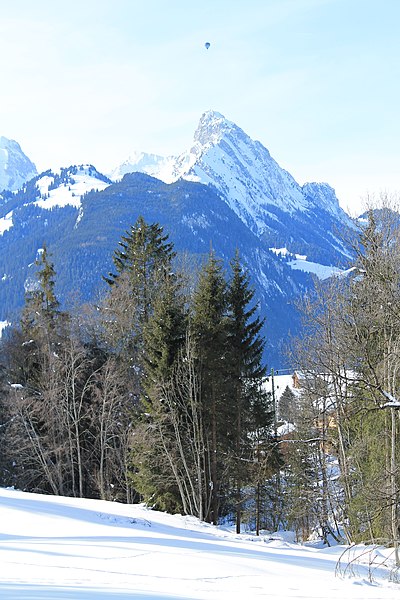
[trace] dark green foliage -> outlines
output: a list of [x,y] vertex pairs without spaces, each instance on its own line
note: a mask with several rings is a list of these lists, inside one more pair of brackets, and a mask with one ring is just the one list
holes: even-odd
[[219,515],[226,460],[225,455],[229,438],[232,434],[232,427],[230,426],[231,414],[227,400],[226,373],[227,341],[227,326],[226,315],[227,309],[226,284],[221,261],[220,262],[211,251],[208,261],[200,273],[198,284],[193,301],[192,328],[196,346],[198,365],[202,386],[202,409],[204,413],[205,429],[208,433],[208,444],[210,448],[211,458],[210,468],[212,497],[209,520],[217,525]]
[[27,291],[26,296],[25,306],[22,317],[22,326],[27,335],[34,334],[40,326],[43,330],[54,331],[56,325],[55,321],[59,315],[59,303],[55,294],[55,272],[53,263],[49,259],[48,252],[45,244],[39,256],[35,263],[37,270],[36,274],[37,282],[31,284],[31,289]]
[[185,334],[187,327],[186,300],[183,294],[179,277],[171,273],[165,273],[164,277],[159,281],[157,293],[152,306],[152,314],[144,328],[145,360],[145,386],[148,391],[158,382],[167,381],[170,376],[185,339]]
[[134,468],[133,483],[147,500],[159,507],[174,506],[186,512],[190,510],[202,518],[217,523],[221,515],[235,510],[239,530],[243,498],[242,486],[254,484],[257,478],[255,464],[261,460],[256,456],[262,446],[264,454],[263,465],[264,471],[270,462],[271,428],[272,417],[270,399],[261,388],[265,370],[262,364],[263,341],[259,335],[263,322],[255,316],[256,307],[250,306],[254,293],[249,286],[248,274],[242,270],[238,256],[232,262],[232,280],[227,284],[221,261],[211,252],[199,275],[197,285],[190,303],[189,319],[186,318],[186,302],[175,276],[169,275],[160,285],[149,319],[144,329],[144,367],[142,415],[135,432],[133,460]]
[[172,261],[175,255],[172,244],[168,240],[168,235],[163,234],[163,228],[156,223],[147,224],[143,217],[139,217],[128,233],[124,235],[119,243],[119,248],[114,252],[113,260],[117,273],[111,273],[105,279],[109,285],[109,289],[105,302],[105,309],[107,313],[109,335],[108,340],[114,351],[133,367],[137,370],[143,368],[143,336],[145,326],[152,314],[154,305],[160,289],[172,274]]
[[169,266],[175,254],[173,250],[173,245],[167,241],[168,235],[163,234],[163,228],[156,223],[151,224],[147,224],[141,215],[132,227],[127,235],[123,236],[119,244],[120,248],[114,252],[113,261],[118,274],[110,274],[111,278],[108,283],[112,284],[122,272],[128,272],[134,286],[137,280],[141,284],[156,273],[163,273]]
[[133,302],[140,315],[139,321],[145,323],[149,317],[150,309],[158,282],[162,280],[170,271],[172,260],[175,255],[172,244],[168,242],[168,235],[163,234],[163,228],[156,223],[148,225],[141,215],[127,235],[123,236],[119,244],[120,248],[114,252],[113,260],[117,273],[110,273],[109,277],[104,278],[108,284],[113,285],[123,273],[129,282]]
[[229,308],[228,315],[228,345],[230,352],[230,371],[235,378],[242,394],[253,385],[258,383],[266,374],[266,368],[263,364],[264,341],[260,334],[264,323],[260,317],[255,315],[258,311],[257,305],[250,306],[254,298],[255,292],[250,283],[249,273],[243,269],[237,253],[231,264],[232,275],[228,290],[227,300]]
[[[349,505],[349,523],[351,530],[351,537],[355,542],[366,540],[390,539],[392,534],[390,512],[391,501],[390,478],[390,463],[388,459],[391,442],[390,438],[391,432],[389,411],[377,410],[371,397],[369,407],[352,415],[348,422],[351,433],[351,452],[353,469],[350,476],[351,480],[352,495]],[[398,423],[396,438],[400,433],[400,427]],[[365,403],[365,396],[358,401]],[[395,476],[400,480],[398,471]]]
[[241,530],[242,494],[242,487],[251,482],[251,474],[245,464],[254,457],[254,444],[250,434],[263,428],[268,429],[272,423],[271,412],[265,405],[265,399],[261,391],[261,383],[266,374],[266,369],[263,363],[264,342],[260,334],[264,322],[256,315],[257,305],[251,305],[255,293],[251,286],[248,272],[243,269],[237,252],[235,257],[231,262],[231,268],[232,274],[227,293],[228,312],[227,319],[227,351],[226,372],[230,390],[233,435],[231,453],[232,457],[231,474],[236,486],[236,517],[237,533]]
[[[152,307],[151,315],[144,327],[144,353],[142,387],[143,387],[140,418],[136,425],[136,433],[134,438],[132,459],[134,470],[133,480],[135,487],[146,501],[163,510],[182,510],[179,489],[168,456],[169,452],[175,455],[174,428],[171,422],[172,415],[165,397],[167,393],[175,393],[171,389],[174,370],[185,339],[187,320],[184,295],[181,288],[180,279],[166,270],[163,277],[159,279],[157,291]],[[177,413],[176,420],[181,417]]]
[[288,422],[293,423],[294,418],[296,409],[296,397],[292,390],[287,385],[279,400],[278,413],[279,419]]
[[254,486],[260,471],[255,475],[261,447],[264,453],[263,470],[267,470],[271,416],[269,399],[262,391],[261,383],[265,372],[262,361],[264,343],[261,336],[262,321],[256,314],[257,306],[251,306],[254,296],[247,272],[242,269],[238,256],[232,262],[232,279],[227,283],[222,261],[212,252],[200,271],[194,291],[190,295],[182,277],[174,272],[175,251],[162,227],[155,223],[150,225],[140,216],[120,243],[114,255],[115,274],[110,276],[107,295],[96,308],[78,317],[61,310],[57,299],[55,270],[45,244],[36,262],[36,283],[27,294],[21,329],[15,329],[4,344],[7,377],[18,385],[5,392],[6,438],[11,457],[17,446],[19,451],[12,473],[3,468],[8,484],[16,484],[26,489],[59,494],[131,500],[134,496],[131,483],[144,500],[158,508],[194,514],[215,523],[232,508],[237,512],[239,529],[244,486]]

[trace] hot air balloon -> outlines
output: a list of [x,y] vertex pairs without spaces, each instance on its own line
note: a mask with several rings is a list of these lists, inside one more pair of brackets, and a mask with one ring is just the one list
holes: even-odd
[[208,50],[210,46],[210,43],[208,42],[205,43],[205,48]]

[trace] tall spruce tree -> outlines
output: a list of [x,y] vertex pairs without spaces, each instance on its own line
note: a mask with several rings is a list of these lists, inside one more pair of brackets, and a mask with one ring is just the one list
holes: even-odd
[[7,433],[10,449],[17,447],[14,472],[18,480],[18,484],[28,488],[55,493],[66,493],[64,485],[68,475],[62,472],[62,456],[66,449],[66,434],[60,414],[59,392],[61,387],[60,371],[62,366],[59,358],[61,342],[63,338],[64,315],[59,311],[59,304],[55,295],[55,272],[45,245],[36,262],[36,283],[26,295],[26,301],[21,320],[21,329],[15,329],[7,343],[8,357],[8,374],[9,380],[16,383],[16,387],[12,387],[8,396],[9,422]]
[[[157,492],[157,470],[162,473],[164,466],[163,458],[159,447],[157,456],[155,448],[155,438],[151,436],[151,428],[147,428],[142,399],[145,395],[145,382],[151,380],[155,373],[150,373],[150,366],[154,357],[154,369],[161,368],[160,364],[164,359],[165,345],[162,351],[163,357],[150,356],[151,352],[157,353],[157,342],[152,346],[151,338],[157,335],[154,328],[149,327],[146,343],[144,340],[146,327],[154,312],[158,299],[173,280],[172,264],[175,254],[172,246],[159,223],[147,224],[141,215],[136,222],[122,238],[113,256],[115,271],[104,278],[110,287],[103,304],[103,324],[106,343],[112,354],[116,356],[125,371],[125,378],[128,394],[131,398],[131,428],[134,447],[131,456],[133,462],[134,484],[147,500]],[[173,504],[165,503],[162,508],[173,508]],[[163,467],[157,468],[158,458],[161,462]],[[161,300],[156,312],[160,310]]]
[[232,423],[233,429],[231,454],[232,458],[231,467],[231,476],[234,480],[235,496],[236,528],[238,534],[241,529],[241,517],[243,506],[242,487],[251,480],[248,464],[252,457],[253,450],[251,441],[252,435],[260,426],[260,418],[264,427],[272,422],[272,408],[266,409],[266,400],[261,392],[263,379],[266,374],[266,368],[263,364],[263,352],[265,343],[260,334],[264,322],[256,315],[257,305],[252,303],[255,292],[251,287],[248,272],[243,269],[237,252],[231,263],[232,274],[227,293],[228,308],[227,329],[227,353],[226,384],[230,391],[231,402],[229,408],[232,414]]
[[56,273],[45,243],[35,263],[36,269],[35,275],[36,279],[26,293],[25,298],[25,305],[22,312],[20,324],[22,331],[14,336],[22,335],[23,339],[22,352],[18,352],[13,368],[18,368],[19,372],[18,381],[24,385],[36,386],[36,381],[42,377],[42,372],[51,359],[51,353],[55,353],[63,338],[66,316],[60,309],[60,305],[55,293]]
[[158,291],[152,306],[152,313],[144,327],[144,352],[141,407],[141,412],[133,442],[133,466],[135,472],[133,478],[135,486],[144,499],[163,509],[175,510],[183,508],[180,476],[181,468],[174,423],[181,419],[177,402],[172,408],[166,397],[171,394],[179,395],[179,390],[172,390],[174,372],[179,354],[185,341],[186,329],[186,303],[179,278],[168,272],[159,283]]
[[148,317],[154,293],[154,289],[157,285],[158,281],[170,268],[172,260],[175,256],[172,243],[168,242],[168,235],[163,234],[163,228],[157,223],[147,224],[141,215],[127,234],[122,237],[119,243],[120,248],[115,251],[113,257],[116,273],[110,273],[108,277],[103,278],[111,285],[117,283],[122,274],[126,274],[129,282],[131,296],[140,314],[140,321],[145,323]]
[[140,216],[127,234],[123,236],[112,258],[117,271],[103,278],[111,286],[104,303],[104,321],[108,343],[131,367],[141,367],[143,358],[143,328],[152,312],[152,305],[158,289],[166,274],[171,272],[171,264],[175,254],[173,246],[168,240],[168,236],[163,233],[163,228],[157,223],[149,224]]
[[207,262],[201,271],[193,302],[192,328],[196,346],[198,371],[201,382],[202,397],[201,402],[204,415],[205,428],[209,437],[208,444],[210,449],[211,461],[209,469],[211,479],[210,484],[212,492],[210,512],[205,518],[217,525],[223,488],[227,481],[227,460],[232,432],[232,415],[227,397],[228,391],[226,384],[226,364],[228,352],[227,343],[228,336],[227,327],[227,305],[226,284],[221,261],[216,258],[214,252],[211,251]]
[[40,336],[46,335],[48,337],[55,333],[58,317],[60,317],[59,304],[55,294],[55,279],[56,275],[54,267],[49,255],[46,244],[45,243],[35,263],[37,269],[36,274],[36,281],[31,288],[27,291],[25,299],[25,306],[22,314],[21,323],[23,331],[29,335]]

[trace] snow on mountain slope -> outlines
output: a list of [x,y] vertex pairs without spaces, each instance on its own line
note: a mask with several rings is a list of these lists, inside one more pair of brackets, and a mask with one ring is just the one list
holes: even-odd
[[[149,163],[144,155],[136,155],[139,160],[131,161],[129,168],[151,174],[169,184],[181,178],[214,185],[223,195],[228,204],[253,231],[262,232],[265,228],[265,213],[269,214],[268,207],[272,205],[290,213],[299,210],[306,210],[310,203],[305,198],[300,187],[289,173],[280,168],[261,143],[254,141],[236,125],[217,112],[209,111],[202,115],[197,129],[194,135],[194,143],[191,149],[174,159],[172,158],[152,160],[153,155],[148,155]],[[127,166],[128,161],[119,168],[124,170]]]
[[39,191],[39,195],[35,203],[39,207],[50,210],[55,207],[63,207],[69,205],[79,209],[81,205],[81,197],[86,193],[92,190],[103,190],[111,183],[107,179],[100,175],[94,167],[90,165],[79,165],[79,166],[61,170],[55,173],[48,171],[38,178],[36,184]]
[[1,338],[3,330],[7,328],[10,324],[10,322],[8,321],[0,321],[0,338]]
[[[169,184],[180,178],[197,181],[215,186],[227,204],[252,231],[267,240],[274,239],[276,230],[281,243],[291,238],[301,246],[312,241],[312,227],[317,231],[321,242],[336,249],[337,254],[346,255],[343,245],[332,232],[334,220],[337,229],[350,226],[350,218],[340,207],[333,188],[324,183],[310,183],[301,187],[287,171],[281,168],[262,144],[251,139],[242,129],[216,111],[208,111],[202,115],[190,150],[173,159],[150,158],[148,163],[145,155],[137,155],[137,160],[124,167],[134,170],[147,172]],[[304,230],[306,225],[307,232],[305,241]]]
[[10,229],[13,225],[12,219],[13,213],[13,211],[8,212],[5,216],[6,217],[0,218],[0,235],[3,235],[4,232]]
[[36,167],[24,153],[18,143],[5,137],[1,136],[0,139],[0,191],[5,189],[15,191],[19,189],[25,182],[37,175]]
[[292,254],[285,248],[269,248],[269,250],[279,257],[286,259],[288,266],[292,269],[301,271],[315,275],[318,279],[323,280],[333,276],[344,276],[350,271],[348,270],[329,265],[324,265],[307,260],[307,255]]
[[223,194],[231,207],[251,229],[261,233],[265,227],[265,216],[270,213],[269,207],[272,205],[286,212],[292,213],[298,210],[306,210],[310,203],[305,199],[300,187],[289,173],[280,168],[263,145],[253,140],[232,122],[227,120],[219,113],[209,111],[202,116],[194,136],[194,144],[190,151],[177,159],[177,174],[182,177],[195,179],[205,183],[213,183]]
[[327,279],[333,276],[341,276],[347,273],[349,270],[345,270],[332,266],[323,265],[301,258],[295,258],[293,261],[289,261],[288,265],[294,270],[298,270],[315,275],[318,279],[323,280]]
[[61,169],[55,172],[49,170],[25,182],[18,191],[4,193],[0,198],[4,205],[0,207],[2,214],[0,221],[0,237],[13,227],[15,218],[22,218],[17,216],[15,211],[20,212],[22,208],[33,205],[47,211],[56,208],[71,206],[79,211],[77,222],[82,218],[82,209],[81,200],[84,195],[91,191],[102,191],[111,184],[111,180],[97,171],[92,165],[80,165]]
[[173,166],[176,159],[173,157],[163,157],[159,155],[140,152],[134,152],[122,163],[115,168],[109,175],[109,178],[113,181],[118,181],[122,179],[124,175],[134,172],[141,172],[158,178],[169,183],[172,181],[170,173],[173,169]]
[[321,208],[332,214],[342,220],[344,212],[339,205],[338,201],[335,194],[335,190],[327,183],[314,183],[307,183],[302,186],[302,191],[306,198],[310,199]]

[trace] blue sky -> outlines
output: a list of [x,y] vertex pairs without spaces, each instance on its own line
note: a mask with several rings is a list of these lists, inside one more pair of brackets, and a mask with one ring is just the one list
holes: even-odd
[[[0,134],[16,140],[40,170],[89,161],[100,170],[108,171],[135,150],[176,155],[189,147],[201,114],[209,108],[220,112],[266,146],[273,157],[301,183],[308,181],[326,181],[335,188],[342,207],[356,212],[367,195],[400,192],[400,34],[400,0],[112,0],[20,0],[2,2],[0,26]],[[203,47],[206,41],[212,43],[208,51]]]

